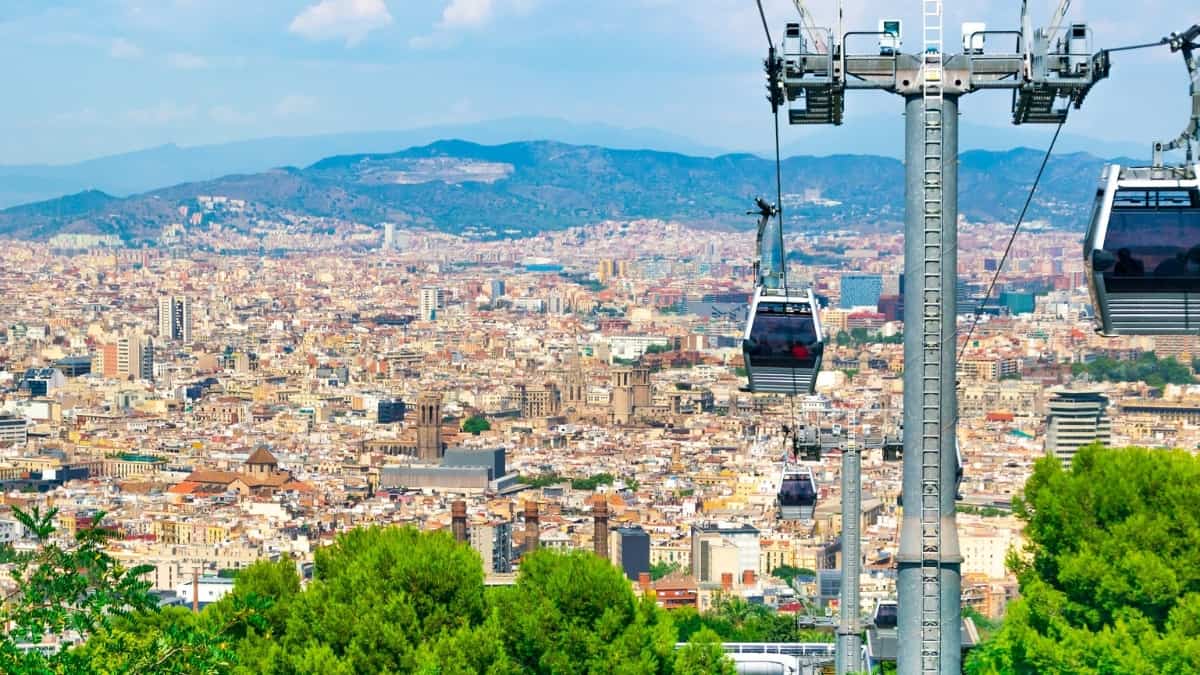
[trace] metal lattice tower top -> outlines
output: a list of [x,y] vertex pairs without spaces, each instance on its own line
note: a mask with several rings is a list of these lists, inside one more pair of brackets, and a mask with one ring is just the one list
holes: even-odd
[[942,632],[940,604],[941,530],[941,396],[943,284],[942,273],[943,219],[942,209],[943,169],[943,27],[942,0],[923,0],[922,90],[924,125],[924,197],[923,201],[924,237],[923,272],[925,279],[922,319],[922,376],[928,384],[924,390],[921,413],[921,499],[920,506],[921,552],[921,673],[940,673]]

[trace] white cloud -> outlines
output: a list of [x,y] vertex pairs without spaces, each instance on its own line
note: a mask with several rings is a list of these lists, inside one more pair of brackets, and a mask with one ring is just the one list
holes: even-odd
[[290,118],[305,115],[315,110],[317,103],[317,99],[310,96],[299,94],[291,94],[280,100],[274,107],[273,111],[276,117],[283,118]]
[[451,0],[450,4],[444,10],[440,26],[444,28],[451,28],[461,26],[467,26],[472,27],[480,25],[490,19],[494,8],[494,0]]
[[182,121],[194,119],[197,111],[195,105],[186,105],[182,106],[172,101],[162,101],[157,104],[146,108],[128,110],[126,117],[135,124],[150,126],[163,126]]
[[256,120],[254,114],[241,112],[231,105],[219,105],[213,107],[208,111],[208,115],[211,120],[219,124],[232,125],[240,125],[252,123]]
[[209,67],[209,63],[204,57],[190,53],[176,52],[168,55],[167,60],[168,65],[173,68],[183,70],[195,70],[204,69]]
[[393,22],[393,18],[383,0],[322,0],[305,9],[293,19],[289,26],[289,31],[309,39],[316,40],[344,39],[349,48],[363,41],[371,31],[385,27]]
[[136,59],[143,56],[143,50],[137,45],[123,38],[116,38],[111,43],[109,50],[110,56],[115,59]]
[[451,46],[456,42],[456,31],[484,27],[500,12],[510,12],[521,14],[531,11],[540,0],[449,0],[449,4],[444,9],[441,18],[430,34],[413,37],[409,41],[409,46],[414,49],[427,49]]

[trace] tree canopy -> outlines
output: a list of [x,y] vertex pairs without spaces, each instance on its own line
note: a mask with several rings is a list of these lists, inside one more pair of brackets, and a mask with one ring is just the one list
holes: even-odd
[[1168,357],[1160,360],[1153,352],[1144,352],[1135,360],[1119,360],[1108,357],[1101,357],[1085,364],[1081,363],[1071,364],[1072,374],[1079,375],[1085,373],[1095,380],[1126,382],[1145,382],[1152,387],[1160,387],[1166,384],[1193,384],[1195,380],[1188,366],[1178,362],[1174,357]]
[[680,563],[657,562],[650,566],[649,571],[652,580],[657,581],[681,569]]
[[[197,613],[181,607],[159,608],[141,577],[146,568],[125,569],[104,552],[105,530],[85,527],[70,547],[51,542],[54,512],[22,515],[41,542],[35,552],[18,554],[10,547],[3,552],[26,585],[2,611],[12,626],[0,644],[0,672],[94,674],[154,673],[323,674],[390,673],[515,675],[519,673],[613,673],[678,675],[736,672],[720,646],[721,641],[813,641],[832,637],[797,630],[793,618],[735,598],[722,600],[713,611],[663,610],[651,595],[637,596],[622,571],[587,551],[563,553],[542,549],[524,557],[514,586],[485,587],[482,561],[474,550],[443,532],[423,533],[408,527],[369,527],[338,534],[333,544],[316,550],[313,579],[302,585],[294,560],[261,561],[237,573],[231,593]],[[49,654],[21,648],[50,634],[86,640]]]
[[788,565],[782,565],[772,570],[771,574],[777,578],[785,581],[790,584],[794,578],[798,577],[815,578],[817,575],[816,571],[808,568],[801,568]]
[[971,653],[966,672],[977,675],[997,673],[1200,673],[1200,460],[1184,452],[1088,447],[1076,454],[1068,471],[1051,456],[1039,461],[1020,498],[1013,501],[1016,515],[1026,522],[1027,548],[1019,555],[1011,555],[1009,563],[1018,576],[1022,597],[1009,605],[1003,624],[992,638]]
[[462,431],[466,433],[470,433],[474,435],[478,435],[483,432],[491,430],[490,422],[486,418],[476,415],[465,420],[462,426]]
[[612,485],[615,479],[613,475],[609,473],[599,473],[586,478],[572,479],[571,484],[573,489],[585,491],[591,491],[596,489],[600,485]]
[[778,613],[761,604],[751,604],[738,596],[721,598],[716,601],[711,611],[700,613],[692,608],[681,608],[673,612],[673,617],[677,625],[681,639],[693,639],[703,630],[711,631],[724,641],[733,642],[833,642],[832,633],[801,629],[792,615]]
[[[104,544],[113,534],[102,527],[104,513],[98,513],[68,541],[54,537],[56,508],[43,513],[36,507],[28,513],[14,507],[14,517],[34,540],[34,548],[18,551],[10,545],[0,546],[0,561],[17,587],[0,606],[0,672],[46,674],[227,672],[236,658],[227,636],[238,626],[258,624],[264,603],[256,599],[231,599],[220,621],[201,622],[192,613],[179,609],[161,610],[142,577],[152,569],[145,566],[127,568],[107,552]],[[41,644],[52,647],[45,651],[28,647]]]

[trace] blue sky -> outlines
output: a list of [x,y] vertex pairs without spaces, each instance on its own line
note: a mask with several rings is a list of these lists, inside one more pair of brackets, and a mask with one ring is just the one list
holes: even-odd
[[[393,129],[531,115],[633,127],[659,127],[721,148],[766,148],[770,137],[759,62],[766,47],[753,0],[0,0],[0,53],[4,64],[4,104],[0,109],[0,164],[71,161],[171,142],[192,145],[266,136]],[[1186,80],[1180,57],[1163,51],[1117,56],[1112,80],[1103,84],[1067,127],[1076,134],[1141,143],[1177,134],[1187,119]],[[1071,18],[1090,21],[1099,46],[1151,40],[1200,20],[1194,3],[1177,0],[1074,0]],[[947,35],[956,35],[961,20],[984,20],[993,28],[1017,26],[1018,0],[947,0]],[[899,13],[915,40],[919,1],[845,0],[847,27],[871,30],[880,12]],[[900,112],[900,101],[864,93],[849,100],[847,128]],[[1006,125],[1007,94],[976,94],[962,106],[976,124]],[[765,0],[773,31],[795,15],[791,0]],[[820,23],[832,24],[834,0],[807,0]],[[1051,0],[1031,0],[1042,23],[1050,15]],[[818,129],[788,129],[785,142],[795,142]]]

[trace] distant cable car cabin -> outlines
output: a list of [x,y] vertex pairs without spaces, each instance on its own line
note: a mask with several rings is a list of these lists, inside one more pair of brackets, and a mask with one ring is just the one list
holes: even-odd
[[901,460],[903,452],[903,441],[899,435],[889,435],[884,438],[882,446],[882,457],[885,462],[895,462]]
[[792,438],[794,456],[805,462],[820,462],[822,453],[822,446],[818,428],[810,428],[802,425],[794,434]]
[[1085,263],[1098,331],[1105,335],[1155,335],[1200,333],[1200,165],[1145,167],[1123,167],[1114,164],[1105,168],[1098,190],[1085,243]]
[[873,616],[873,624],[876,628],[885,629],[896,628],[898,624],[898,603],[893,600],[882,600],[877,602]]
[[812,472],[807,466],[785,463],[778,496],[779,518],[783,520],[797,521],[812,521],[818,499],[815,478]]

